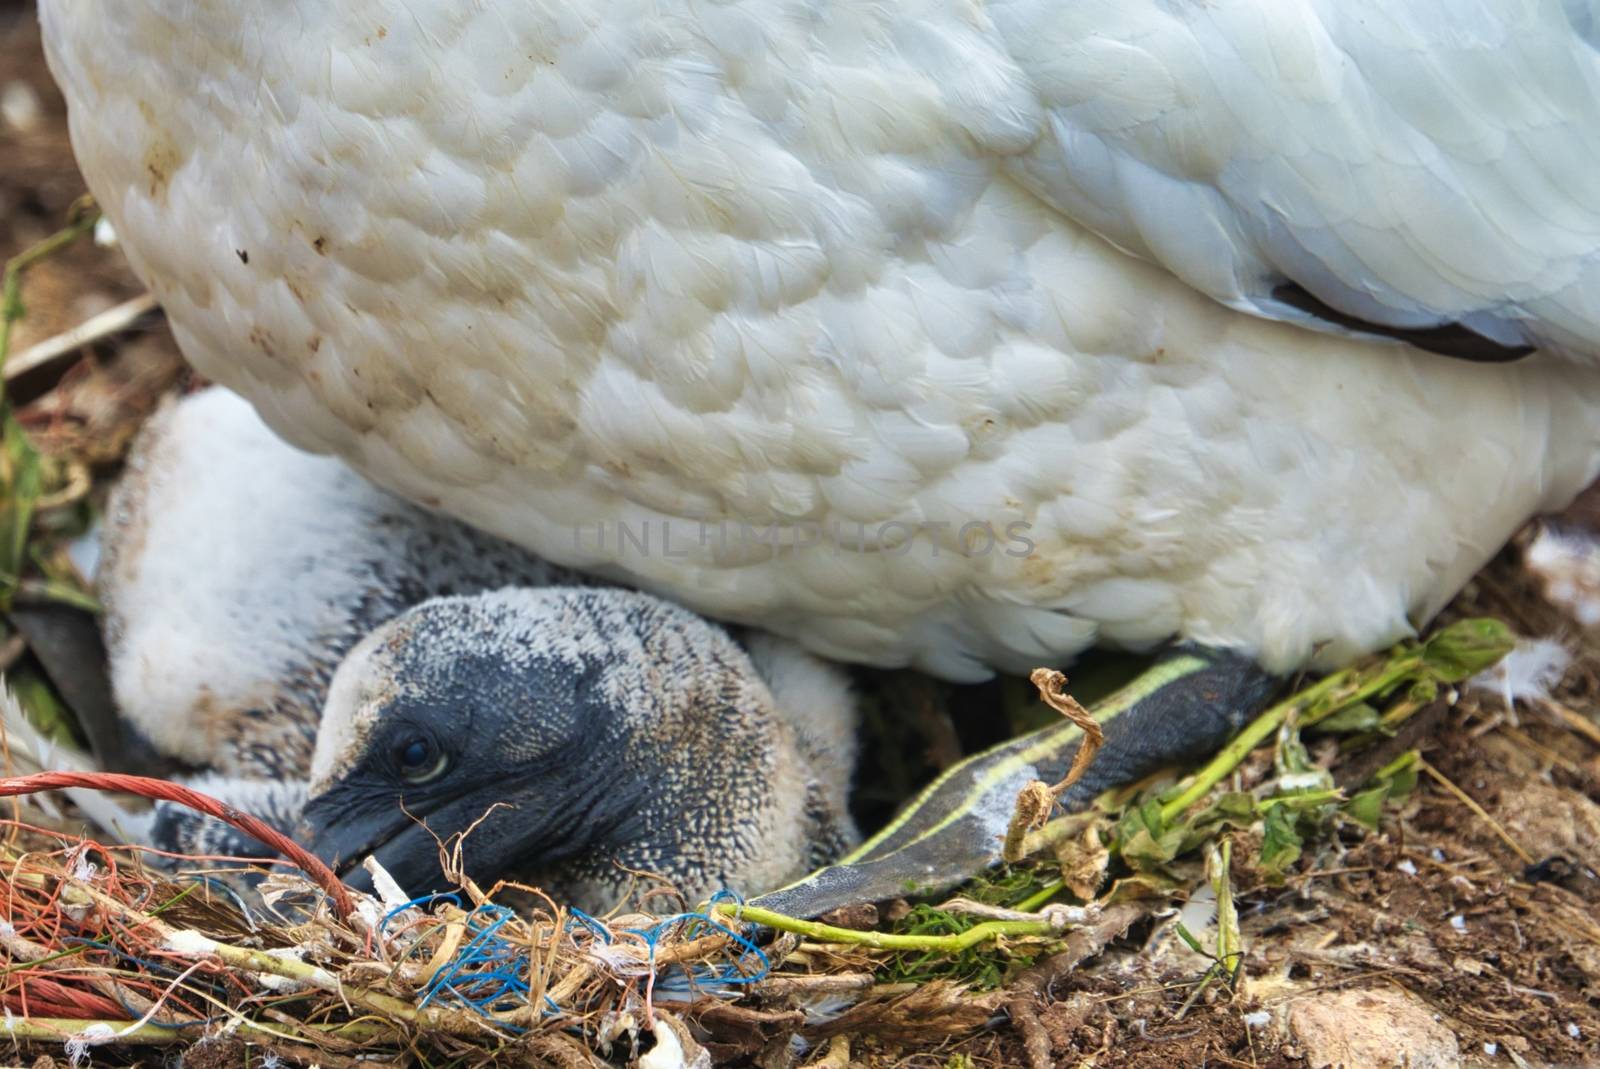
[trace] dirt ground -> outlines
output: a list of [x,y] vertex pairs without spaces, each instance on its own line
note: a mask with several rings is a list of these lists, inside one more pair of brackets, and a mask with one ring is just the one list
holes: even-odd
[[[1600,689],[1600,639],[1566,606],[1592,577],[1579,570],[1554,577],[1529,565],[1551,545],[1528,531],[1462,594],[1452,613],[1500,615],[1526,636],[1555,636],[1577,655],[1550,698],[1507,710],[1499,696],[1474,692],[1443,713],[1420,744],[1445,781],[1428,776],[1376,834],[1350,824],[1328,828],[1281,883],[1255,878],[1247,863],[1234,871],[1246,956],[1233,987],[1214,983],[1188,1005],[1207,962],[1183,944],[1168,917],[1146,911],[1108,947],[1018,969],[990,992],[906,992],[830,1022],[813,1012],[803,1034],[815,1044],[808,1055],[773,1039],[793,1005],[778,998],[744,1008],[704,1007],[691,1016],[718,1059],[772,1069],[829,1058],[830,1065],[945,1067],[1035,1065],[1118,1067],[1181,1065],[1319,1067],[1600,1064]],[[86,461],[98,480],[112,472],[133,427],[184,373],[158,314],[117,337],[60,358],[6,384],[43,449]],[[73,165],[61,101],[49,79],[28,5],[0,3],[0,260],[57,230],[84,189]],[[16,354],[142,291],[116,252],[84,241],[28,275],[25,318],[13,339]],[[919,750],[909,767],[884,768],[878,781],[916,780],[972,746],[983,711],[1015,691],[1011,682],[973,691],[924,685]],[[1599,511],[1586,504],[1562,521],[1571,530],[1592,526]],[[848,1061],[825,1041],[840,1033],[853,1036]],[[868,818],[886,811],[893,798],[867,800]]]
[[[60,229],[86,189],[72,161],[64,104],[46,69],[31,4],[0,0],[0,261],[9,258]],[[26,407],[22,417],[45,448],[107,464],[120,457],[134,423],[129,417],[146,411],[181,372],[181,360],[159,314],[142,318],[135,329],[77,359],[76,353],[6,381],[7,394]],[[83,241],[29,270],[24,298],[27,314],[16,326],[12,340],[13,357],[144,291],[120,255]]]

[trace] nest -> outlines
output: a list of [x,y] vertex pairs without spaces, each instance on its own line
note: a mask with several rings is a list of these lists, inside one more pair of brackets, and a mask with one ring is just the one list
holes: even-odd
[[[386,1049],[396,1055],[423,1046],[436,1055],[483,1064],[510,1053],[563,1064],[590,1064],[589,1049],[638,1044],[641,1032],[654,1032],[655,1044],[698,1050],[671,1010],[736,993],[774,977],[771,957],[714,908],[668,915],[592,917],[547,901],[515,911],[478,888],[415,900],[357,895],[329,880],[238,864],[239,859],[169,857],[159,871],[147,864],[144,848],[108,845],[11,820],[12,838],[2,854],[9,878],[0,893],[0,944],[9,960],[0,987],[6,1029],[12,1038],[57,1045],[73,1066],[109,1048],[250,1043],[265,1056],[319,1065],[354,1065],[356,1056]],[[62,784],[44,776],[3,781],[6,793]],[[83,775],[73,785],[128,789],[127,778]],[[168,786],[147,781],[150,793],[169,798]]]
[[[9,1039],[54,1048],[74,1067],[155,1047],[228,1051],[231,1065],[247,1050],[278,1062],[351,1067],[377,1053],[445,1059],[454,1064],[603,1065],[598,1056],[646,1057],[650,1069],[710,1065],[709,1046],[721,1055],[758,1052],[773,1043],[798,1051],[810,1041],[794,1038],[810,1024],[815,1042],[867,1026],[880,1033],[960,1035],[982,1024],[1000,1004],[1001,994],[973,995],[963,983],[879,983],[874,971],[907,945],[914,950],[942,937],[888,936],[781,918],[803,931],[856,943],[810,942],[792,932],[764,942],[736,899],[720,895],[696,910],[595,916],[557,904],[532,887],[506,883],[484,891],[458,875],[459,891],[408,900],[376,862],[368,861],[379,896],[356,894],[291,842],[249,817],[175,783],[113,774],[46,773],[0,780],[0,794],[19,795],[60,788],[105,789],[182,802],[259,837],[295,860],[268,867],[238,858],[161,855],[158,869],[149,848],[104,843],[13,819],[0,855],[9,876],[0,893],[0,946],[7,960],[0,989]],[[1017,945],[1054,943],[1063,921],[1044,921],[1022,931]],[[824,1005],[820,1016],[794,1008],[798,999]],[[733,1004],[740,999],[784,1008],[754,1009]],[[988,935],[978,919],[968,945]],[[1126,928],[1132,917],[1118,913],[1107,919]]]
[[[516,1063],[594,1066],[622,1056],[646,1069],[677,1069],[753,1057],[783,1065],[822,1041],[846,1059],[848,1037],[863,1032],[919,1045],[976,1034],[1003,1008],[1032,1067],[1050,1066],[1057,1043],[1038,1012],[1053,984],[1196,882],[1210,886],[1216,933],[1201,940],[1177,920],[1170,927],[1204,967],[1157,987],[1180,1001],[1167,1008],[1180,1021],[1202,998],[1247,999],[1246,935],[1235,886],[1286,887],[1301,877],[1303,850],[1336,827],[1377,826],[1384,802],[1405,803],[1423,773],[1465,806],[1499,842],[1532,863],[1517,841],[1443,772],[1412,749],[1404,730],[1374,731],[1374,698],[1397,729],[1446,711],[1435,692],[1499,659],[1509,641],[1501,624],[1472,618],[1313,683],[1271,707],[1206,765],[1141,802],[1137,790],[1093,813],[1053,817],[1045,784],[1021,791],[1007,842],[1015,865],[939,906],[897,903],[891,916],[866,903],[821,922],[787,917],[720,895],[697,907],[658,908],[670,889],[654,888],[633,900],[652,909],[593,917],[527,886],[505,882],[483,891],[462,873],[461,836],[440,844],[441,866],[458,891],[409,899],[374,859],[366,861],[378,896],[359,895],[286,836],[214,799],[165,780],[92,772],[49,772],[0,780],[0,795],[23,796],[59,789],[110,790],[181,803],[241,829],[284,857],[274,869],[219,857],[163,857],[158,870],[145,847],[113,846],[15,821],[3,856],[10,878],[0,896],[0,946],[9,960],[0,989],[11,1039],[59,1046],[70,1064],[155,1045],[258,1053],[281,1061],[348,1066],[377,1052],[468,1065]],[[1340,763],[1360,793],[1347,793],[1301,744],[1299,730],[1321,723],[1349,738],[1383,739],[1359,760]],[[1506,894],[1522,910],[1544,909],[1581,937],[1600,945],[1600,932],[1571,902],[1512,887]],[[1065,715],[1082,715],[1053,676],[1038,680],[1045,702]]]

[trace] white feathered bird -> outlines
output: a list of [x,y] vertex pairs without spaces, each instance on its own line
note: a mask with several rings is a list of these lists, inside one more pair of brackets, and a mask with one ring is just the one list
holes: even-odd
[[[776,628],[826,654],[970,678],[1072,653],[1097,640],[1140,646],[1177,634],[1248,651],[1279,670],[1321,649],[1330,661],[1396,639],[1437,608],[1529,513],[1563,503],[1593,476],[1600,454],[1600,5],[1582,0],[1107,2],[539,0],[301,0],[265,6],[239,0],[43,1],[43,31],[84,173],[198,368],[246,395],[293,442],[342,455],[378,482],[568,563],[633,580],[715,615]],[[1546,350],[1513,366],[1471,367],[1392,342],[1286,328],[1311,317],[1273,295],[1290,282],[1348,316],[1402,328],[1461,323],[1489,339]],[[739,525],[825,534],[823,548],[775,552]],[[1006,553],[1005,530],[1026,523],[1031,553]]]
[[959,680],[1063,659],[1096,642],[1145,647],[1175,636],[1245,654],[1270,671],[1340,660],[1413,632],[1532,514],[1567,502],[1600,467],[1600,11],[1596,0],[994,0],[281,0],[40,0],[48,60],[70,103],[73,141],[87,180],[197,368],[249,398],[276,430],[302,447],[339,454],[381,485],[572,565],[668,594],[710,615],[772,628],[834,658],[923,668]]

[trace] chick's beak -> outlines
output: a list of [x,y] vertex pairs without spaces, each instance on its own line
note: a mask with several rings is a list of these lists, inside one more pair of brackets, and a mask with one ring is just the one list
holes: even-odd
[[446,883],[439,861],[437,843],[420,824],[396,807],[393,812],[354,812],[334,794],[313,799],[304,809],[294,837],[333,870],[349,887],[369,893],[373,891],[373,880],[362,863],[370,855],[409,893],[421,894],[440,889]]

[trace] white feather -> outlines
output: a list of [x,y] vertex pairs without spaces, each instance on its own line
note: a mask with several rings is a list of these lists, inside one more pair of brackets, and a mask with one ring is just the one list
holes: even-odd
[[1529,703],[1547,699],[1564,679],[1572,661],[1572,653],[1559,641],[1549,638],[1527,639],[1518,640],[1513,648],[1499,663],[1468,681],[1468,688],[1500,695],[1508,711],[1518,702]]
[[1585,628],[1600,627],[1600,540],[1592,531],[1543,525],[1527,548],[1524,558],[1526,566],[1541,583],[1546,598],[1566,610],[1579,625]]
[[[33,725],[4,678],[0,676],[0,726],[11,762],[7,775],[23,775],[46,771],[96,772],[102,770],[90,755],[70,745],[48,737]],[[150,817],[146,810],[130,810],[104,791],[68,787],[60,792],[73,803],[77,810],[97,827],[121,842],[145,842]],[[21,796],[24,804],[34,806],[58,822],[63,817],[49,793]]]
[[[739,0],[713,5],[680,0],[283,0],[41,0],[43,35],[87,180],[197,368],[249,398],[274,428],[306,448],[339,454],[384,487],[519,542],[544,557],[668,594],[703,612],[780,631],[825,654],[970,678],[1107,641],[1138,647],[1174,634],[1253,653],[1270,669],[1341,660],[1411,633],[1534,512],[1564,505],[1600,468],[1600,66],[1592,2],[1401,0]],[[576,526],[856,523],[1029,525],[1030,552],[975,554],[934,538],[912,553],[704,545],[673,555],[575,539]],[[1311,321],[1272,294],[1289,277],[1346,313],[1405,327],[1460,320],[1502,341],[1539,343],[1549,351],[1512,366],[1469,366]]]

